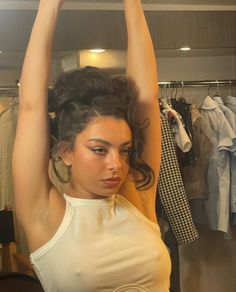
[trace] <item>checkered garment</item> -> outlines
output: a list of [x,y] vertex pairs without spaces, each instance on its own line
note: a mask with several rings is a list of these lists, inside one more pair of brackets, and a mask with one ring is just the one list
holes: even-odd
[[195,226],[193,222],[189,204],[186,193],[184,187],[178,164],[176,155],[174,142],[170,127],[166,118],[161,115],[162,146],[162,152],[160,173],[159,177],[158,186],[158,191],[160,198],[162,204],[169,222],[172,228],[174,234],[179,245],[187,244],[193,241],[198,238],[198,233]]

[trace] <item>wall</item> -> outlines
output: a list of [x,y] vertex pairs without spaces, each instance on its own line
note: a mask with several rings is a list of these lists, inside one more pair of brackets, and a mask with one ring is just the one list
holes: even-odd
[[[8,86],[15,86],[16,84],[16,80],[20,80],[21,72],[21,66],[19,70],[12,69],[4,70],[0,68],[0,85],[1,87]],[[56,57],[52,62],[52,78],[54,78],[60,71],[61,64],[60,66],[59,63],[60,62]]]
[[158,58],[158,64],[159,76],[160,80],[206,80],[215,79],[213,80],[222,79],[234,79],[236,76],[235,68],[236,62],[236,56],[218,56],[196,57],[189,57],[181,57],[173,58],[175,57],[163,58]]
[[[180,57],[158,58],[158,67],[159,77],[160,81],[172,81],[176,80],[180,81],[197,80],[219,80],[236,79],[236,56],[210,56],[208,57]],[[213,95],[217,90],[217,86],[211,88],[209,92],[207,87],[203,88],[184,88],[184,97],[191,103],[199,105],[202,101],[208,94]],[[229,86],[220,89],[220,94],[224,96],[229,94]],[[182,94],[183,90],[178,88],[177,95]],[[235,94],[235,88],[232,88],[231,95]]]
[[16,70],[0,70],[0,86],[11,85],[16,85],[15,80],[19,80],[20,76],[20,71]]

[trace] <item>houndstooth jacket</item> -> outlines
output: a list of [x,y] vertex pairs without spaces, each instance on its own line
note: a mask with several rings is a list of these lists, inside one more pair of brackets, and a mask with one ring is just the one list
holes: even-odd
[[162,114],[161,116],[162,147],[161,165],[158,186],[158,192],[159,196],[167,217],[177,241],[179,245],[180,244],[186,244],[191,242],[198,238],[198,233],[195,226],[193,222],[190,208],[186,193],[184,187],[178,164],[176,155],[174,142],[170,127],[166,118]]

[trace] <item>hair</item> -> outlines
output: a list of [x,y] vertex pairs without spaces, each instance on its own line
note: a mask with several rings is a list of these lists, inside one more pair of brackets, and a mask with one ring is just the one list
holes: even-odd
[[126,121],[132,133],[132,144],[129,156],[129,161],[130,171],[134,170],[141,174],[140,178],[135,180],[135,185],[138,190],[144,190],[149,188],[153,183],[155,175],[151,167],[142,160],[142,154],[145,142],[145,130],[148,126],[148,119],[141,125],[136,123],[135,116],[135,112],[138,93],[134,83],[129,79],[123,76],[111,77],[106,73],[99,69],[94,67],[85,67],[85,68],[61,74],[51,87],[49,91],[49,112],[55,113],[51,119],[51,138],[52,136],[51,155],[54,169],[58,178],[63,183],[67,183],[58,172],[55,166],[55,162],[61,160],[59,153],[59,146],[62,141],[67,143],[72,150],[77,135],[83,131],[88,123],[94,118],[100,116],[111,116],[118,119],[122,119]]

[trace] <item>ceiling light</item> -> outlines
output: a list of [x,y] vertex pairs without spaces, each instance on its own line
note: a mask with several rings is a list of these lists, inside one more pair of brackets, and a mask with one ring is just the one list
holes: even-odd
[[0,51],[0,55],[2,53],[1,49]]
[[183,51],[188,51],[192,49],[189,47],[183,47],[179,49]]
[[105,49],[92,49],[88,51],[91,51],[89,52],[96,53],[102,53],[106,51]]

